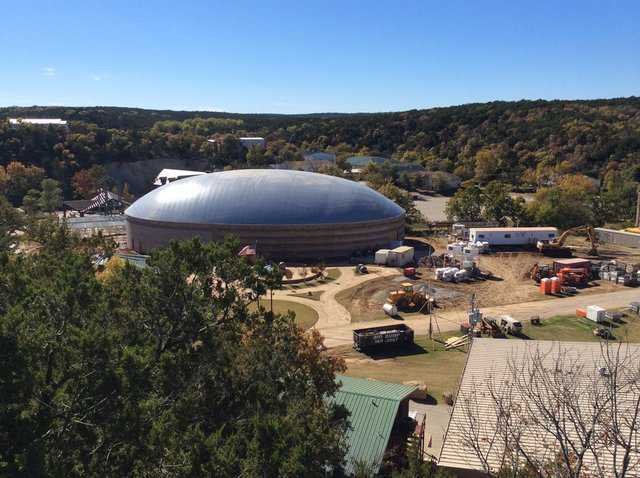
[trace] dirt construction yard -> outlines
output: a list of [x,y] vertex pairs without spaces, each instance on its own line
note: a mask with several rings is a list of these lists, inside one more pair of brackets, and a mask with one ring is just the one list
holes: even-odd
[[[494,275],[493,279],[483,280],[461,283],[450,283],[435,280],[433,269],[420,268],[417,280],[410,280],[400,274],[378,278],[359,284],[353,288],[340,291],[336,295],[336,300],[350,312],[352,322],[370,321],[385,318],[382,308],[390,292],[399,288],[402,282],[411,282],[417,287],[426,286],[431,295],[435,297],[438,308],[443,311],[467,310],[471,296],[475,294],[478,304],[483,307],[514,304],[549,299],[549,296],[543,295],[528,274],[535,263],[550,263],[551,259],[532,253],[499,253],[479,257],[479,269],[489,271]],[[606,281],[591,282],[588,287],[581,289],[578,294],[584,296],[595,293],[602,293],[619,290],[623,287]],[[408,317],[415,316],[415,313],[401,314]]]

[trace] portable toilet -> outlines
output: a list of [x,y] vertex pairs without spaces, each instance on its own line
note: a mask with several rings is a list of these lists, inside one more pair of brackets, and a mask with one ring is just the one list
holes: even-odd
[[561,289],[560,282],[559,278],[554,276],[550,280],[551,285],[550,290],[551,290],[551,294],[559,294]]
[[551,286],[550,279],[548,278],[542,278],[540,284],[540,292],[543,294],[549,294],[551,291]]

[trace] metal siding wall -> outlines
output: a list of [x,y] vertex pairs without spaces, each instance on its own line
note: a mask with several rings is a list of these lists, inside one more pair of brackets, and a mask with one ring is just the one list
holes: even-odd
[[601,228],[597,228],[595,229],[597,237],[600,242],[636,248],[640,248],[640,235],[627,232]]
[[314,259],[346,257],[359,250],[379,248],[404,237],[404,217],[385,221],[378,221],[371,223],[342,224],[331,227],[315,226],[300,226],[278,227],[261,226],[255,227],[223,226],[198,227],[187,225],[182,226],[174,224],[149,223],[127,220],[128,243],[135,251],[146,252],[154,248],[163,246],[172,240],[188,239],[198,235],[204,242],[222,240],[226,234],[233,234],[244,244],[254,245],[257,240],[258,253],[270,257],[288,259]]

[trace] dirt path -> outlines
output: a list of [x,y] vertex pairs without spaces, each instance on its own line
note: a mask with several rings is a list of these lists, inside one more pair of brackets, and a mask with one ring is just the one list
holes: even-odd
[[351,323],[351,317],[348,311],[340,304],[336,301],[335,297],[338,292],[377,278],[398,275],[398,270],[391,268],[385,268],[369,267],[369,274],[361,275],[357,275],[352,267],[340,267],[341,275],[337,280],[326,284],[301,289],[295,292],[297,294],[303,294],[307,292],[323,292],[318,300],[313,300],[300,296],[292,296],[292,291],[288,290],[282,290],[274,292],[274,299],[280,299],[303,304],[314,309],[319,314],[319,319],[315,327],[320,330],[327,328],[338,326],[344,326]]
[[[538,315],[543,318],[559,315],[569,315],[574,314],[576,308],[594,304],[606,308],[618,308],[627,306],[631,301],[640,300],[640,290],[626,288],[618,291],[605,293],[535,301],[501,306],[480,308],[485,315],[492,315],[509,314],[522,321],[528,320],[532,315]],[[362,323],[343,323],[339,325],[328,324],[319,322],[315,325],[325,338],[325,346],[330,347],[351,344],[353,329],[363,327]],[[437,315],[438,325],[441,331],[449,331],[458,330],[460,323],[466,321],[465,311],[445,311]],[[426,333],[429,318],[426,316],[408,318],[402,322],[413,328],[416,334]],[[375,321],[375,326],[397,324],[399,320],[389,319]]]

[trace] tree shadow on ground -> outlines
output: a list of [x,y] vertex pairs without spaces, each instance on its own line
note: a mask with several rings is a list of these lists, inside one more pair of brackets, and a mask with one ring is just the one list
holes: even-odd
[[380,348],[372,348],[361,351],[368,357],[373,360],[380,360],[399,357],[425,354],[429,352],[423,347],[414,343],[413,344],[390,346],[380,346]]

